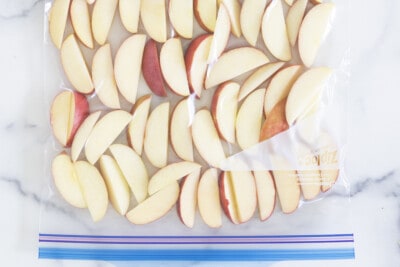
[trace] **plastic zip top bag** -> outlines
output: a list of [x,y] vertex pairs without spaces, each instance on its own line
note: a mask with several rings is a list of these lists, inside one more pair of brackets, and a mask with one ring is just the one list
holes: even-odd
[[333,260],[354,258],[354,239],[350,222],[349,185],[344,171],[346,91],[348,87],[349,46],[347,33],[348,1],[286,0],[209,0],[205,1],[125,0],[46,0],[45,5],[45,23],[46,74],[44,92],[50,118],[48,143],[44,149],[45,161],[44,172],[48,185],[42,207],[39,240],[39,258],[52,259],[118,261],[246,261]]

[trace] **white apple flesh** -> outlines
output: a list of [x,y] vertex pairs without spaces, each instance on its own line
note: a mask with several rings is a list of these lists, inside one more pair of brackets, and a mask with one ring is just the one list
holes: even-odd
[[166,11],[165,0],[142,0],[140,8],[140,14],[141,20],[146,31],[149,36],[153,39],[158,42],[163,43],[167,40],[167,26]]
[[274,181],[272,176],[269,171],[254,171],[253,173],[255,178],[257,194],[257,199],[259,215],[260,220],[263,221],[267,220],[271,215],[274,209],[275,205],[276,194]]
[[242,6],[240,16],[240,21],[242,32],[244,37],[250,45],[255,46],[257,42],[259,34],[261,28],[262,18],[266,7],[269,0],[244,0]]
[[197,197],[198,187],[200,175],[200,169],[191,173],[184,178],[181,183],[181,187],[180,194],[178,202],[178,213],[181,220],[188,228],[193,228],[195,222],[195,218],[197,206]]
[[212,64],[217,61],[219,57],[223,52],[228,42],[231,30],[231,24],[228,12],[224,4],[221,4],[218,12],[216,24],[213,36],[207,62],[210,64]]
[[56,47],[60,49],[63,42],[64,35],[69,11],[70,5],[71,0],[55,0],[52,4],[51,9],[49,15],[49,32],[51,39]]
[[83,44],[89,48],[93,49],[93,39],[92,34],[90,17],[88,3],[84,0],[73,0],[71,4],[70,11],[70,16],[73,28],[77,36]]
[[119,12],[122,24],[123,24],[126,30],[132,33],[137,33],[138,29],[140,13],[140,7],[142,0],[119,0]]
[[217,15],[217,0],[194,0],[194,13],[197,20],[201,27],[205,30],[209,32],[213,32],[215,28],[216,21]]
[[169,9],[168,9],[170,21],[176,32],[182,37],[187,39],[191,39],[193,35],[193,0],[170,0],[169,3]]
[[106,43],[111,26],[113,22],[116,9],[118,4],[118,0],[97,0],[94,4],[92,15],[92,29],[94,38],[98,44],[102,45]]
[[199,182],[197,195],[199,212],[204,222],[210,227],[214,228],[218,228],[222,226],[222,217],[220,200],[218,180],[218,171],[214,168],[210,168],[203,174]]
[[292,46],[293,47],[294,47],[297,41],[299,30],[305,14],[308,1],[309,0],[299,0],[294,3],[294,4],[289,10],[286,19],[287,28],[289,41]]

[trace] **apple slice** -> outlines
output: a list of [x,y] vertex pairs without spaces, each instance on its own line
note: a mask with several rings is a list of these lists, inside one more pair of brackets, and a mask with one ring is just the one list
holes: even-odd
[[88,69],[85,60],[77,42],[75,36],[72,34],[66,38],[61,47],[61,62],[66,75],[68,79],[77,91],[84,94],[88,94],[92,93],[94,87],[92,81],[89,70]]
[[68,147],[70,146],[78,129],[87,116],[89,112],[89,105],[85,97],[81,94],[76,92],[68,91],[63,91],[57,95],[53,101],[50,111],[50,119],[54,135],[61,145]]
[[254,171],[253,173],[255,180],[257,192],[257,198],[259,214],[260,220],[263,221],[267,220],[271,215],[275,207],[276,192],[273,177],[269,171]]
[[224,4],[221,4],[219,8],[216,24],[209,53],[207,63],[212,64],[217,61],[219,57],[224,51],[229,39],[231,29],[231,25],[229,15],[227,10]]
[[[205,82],[205,88],[207,89],[232,79],[236,77],[260,66],[268,63],[269,61],[268,57],[261,51],[257,49],[250,47],[241,47],[228,51],[221,55],[219,59],[212,67]],[[236,63],[240,62],[240,64]]]
[[192,39],[193,33],[193,0],[169,0],[169,15],[170,21],[176,32],[182,37],[188,39]]
[[123,24],[126,30],[132,33],[136,33],[138,31],[138,27],[140,14],[140,7],[142,0],[119,0],[119,12],[122,24]]
[[128,126],[127,132],[128,140],[129,145],[135,150],[138,155],[142,155],[145,131],[149,113],[150,109],[151,100],[152,98],[151,94],[147,94],[149,95],[145,95],[138,99],[133,108],[132,111],[133,116],[131,121]]
[[322,4],[323,2],[323,0],[309,0],[315,5]]
[[78,208],[86,208],[87,206],[79,181],[76,175],[74,167],[70,157],[64,152],[54,158],[52,164],[52,175],[54,179],[55,186],[60,193],[63,198],[71,205]]
[[96,0],[87,0],[87,3],[91,5],[91,4],[95,3]]
[[71,4],[70,11],[70,16],[73,28],[77,36],[83,44],[92,49],[93,47],[93,41],[91,27],[90,17],[88,3],[84,0],[73,0]]
[[305,66],[309,67],[313,64],[316,57],[321,44],[328,32],[331,24],[331,21],[334,15],[335,7],[334,3],[323,3],[315,6],[308,12],[303,21],[300,28],[298,39],[298,44],[300,56]]
[[235,128],[238,105],[239,84],[232,82],[226,82],[218,87],[214,94],[211,105],[211,112],[213,116],[214,122],[216,126],[220,136],[225,140],[230,143],[235,143]]
[[291,60],[291,49],[288,37],[283,9],[282,5],[281,0],[272,0],[268,6],[263,17],[262,24],[262,34],[264,42],[266,46],[273,56],[282,61],[287,61]]
[[86,142],[85,147],[85,154],[87,159],[91,164],[95,164],[100,157],[121,133],[129,123],[132,119],[132,115],[126,111],[120,110],[116,110],[108,113],[97,122],[93,128]]
[[294,84],[288,96],[286,107],[286,116],[288,124],[292,125],[297,119],[300,116],[310,107],[317,101],[319,101],[318,97],[320,97],[325,84],[333,72],[330,68],[326,67],[319,67],[317,68],[310,69],[301,75]]
[[162,43],[166,42],[167,38],[167,30],[166,11],[165,0],[145,0],[141,1],[140,10],[140,14],[143,25],[148,35],[153,39],[158,42]]
[[268,87],[265,95],[264,110],[266,117],[271,112],[275,105],[287,97],[293,85],[296,81],[303,71],[303,67],[299,65],[292,65],[294,66],[287,67],[279,71],[272,79]]
[[166,187],[151,196],[131,210],[126,214],[127,219],[134,224],[146,224],[155,221],[159,219],[170,211],[177,201],[179,197],[180,188],[177,182],[173,182]]
[[160,54],[160,64],[162,73],[165,80],[173,92],[179,95],[184,96],[188,96],[190,93],[187,77],[186,71],[183,51],[181,42],[179,38],[172,38],[165,42],[161,49]]
[[143,54],[142,71],[143,76],[147,84],[153,93],[159,96],[163,97],[167,96],[166,87],[165,89],[159,58],[156,42],[151,39],[146,43]]
[[159,105],[153,110],[148,118],[146,126],[144,141],[144,150],[149,160],[153,166],[160,168],[167,166],[168,150],[169,116],[169,102],[166,102]]
[[[317,168],[316,170],[298,170],[297,172],[301,188],[302,193],[305,200],[311,200],[318,196],[320,192],[321,188],[321,176],[320,172]],[[309,148],[302,144],[298,144],[300,151],[301,149],[300,155],[305,158],[310,159],[307,162],[308,166],[316,168],[318,167],[318,159],[312,152]]]
[[148,182],[149,178],[148,175],[147,170],[141,158],[134,150],[129,147],[125,145],[119,144],[115,144],[110,146],[110,151],[120,169],[130,188],[137,202],[140,203],[145,200],[147,196],[148,186]]
[[78,129],[73,140],[71,147],[71,157],[74,162],[78,159],[81,152],[84,147],[87,140],[95,124],[98,120],[100,116],[101,112],[100,110],[89,115],[82,123]]
[[97,168],[85,161],[79,161],[74,163],[74,166],[78,180],[82,190],[85,201],[86,202],[93,221],[96,222],[101,220],[105,216],[108,206],[108,194],[106,185],[100,173]]
[[110,44],[106,44],[99,48],[95,54],[93,58],[92,65],[92,76],[96,94],[102,103],[106,106],[113,109],[120,109],[120,104],[118,94],[118,90],[115,79]]
[[263,116],[263,107],[264,101],[265,89],[257,89],[246,98],[242,104],[238,112],[236,122],[236,131],[237,143],[242,149],[246,149],[258,143],[259,139]]
[[226,8],[228,12],[230,19],[231,28],[232,32],[236,37],[240,38],[242,34],[240,22],[240,18],[241,6],[238,0],[218,0],[221,8],[222,3]]
[[286,19],[287,28],[289,41],[293,48],[295,46],[297,39],[300,27],[303,20],[305,14],[308,1],[309,0],[297,0],[289,10]]
[[201,165],[195,162],[183,161],[184,162],[179,162],[168,165],[157,171],[150,180],[148,190],[149,195],[152,195],[163,188],[172,183],[186,176],[187,175],[200,169]]
[[209,111],[204,108],[196,113],[193,119],[192,128],[192,133],[193,141],[199,153],[204,160],[211,166],[218,168],[223,160],[226,158],[225,154],[211,115]]
[[137,93],[141,70],[143,54],[146,39],[146,35],[142,34],[135,34],[125,40],[119,49],[115,57],[115,64],[114,69],[115,77],[119,90],[126,100],[133,104],[135,103]]
[[292,6],[293,4],[296,0],[285,0],[285,1],[287,5]]
[[286,63],[284,62],[274,62],[265,65],[256,70],[255,72],[248,77],[246,79],[243,83],[240,89],[238,100],[240,101],[245,98],[245,97],[256,89],[264,82],[267,80],[279,70]]
[[60,49],[62,44],[68,16],[70,5],[71,0],[55,0],[52,4],[51,9],[49,15],[49,30],[50,36],[55,46]]
[[209,32],[214,32],[217,16],[217,0],[194,0],[194,14],[200,26],[205,30]]
[[278,134],[284,131],[288,130],[289,126],[286,120],[286,116],[285,112],[286,104],[287,99],[285,98],[275,105],[271,112],[266,116],[266,120],[263,124],[260,134],[260,141],[263,141],[269,139]]
[[92,29],[94,38],[98,44],[103,45],[107,40],[108,35],[113,21],[116,9],[118,4],[118,0],[97,0],[94,5],[92,15]]
[[210,49],[213,38],[212,34],[203,34],[198,37],[192,41],[186,51],[185,58],[185,62],[188,80],[189,86],[190,91],[196,94],[199,99],[204,88],[204,82],[207,70],[208,64],[207,62]]
[[267,5],[268,0],[244,0],[242,6],[240,16],[240,22],[241,28],[243,35],[247,42],[253,46],[255,46],[258,38],[261,26],[263,14]]
[[222,172],[219,180],[220,192],[222,206],[224,211],[227,216],[233,223],[238,224],[246,222],[251,219],[256,209],[257,203],[256,190],[256,186],[255,182],[254,177],[250,171],[236,171],[232,172]]
[[199,211],[202,218],[205,223],[210,227],[214,228],[218,228],[222,226],[222,219],[220,199],[218,181],[218,172],[216,168],[211,168],[205,171],[200,180],[198,186],[197,198]]
[[193,228],[195,220],[195,216],[197,204],[197,197],[198,187],[200,175],[200,169],[191,173],[184,178],[181,183],[181,189],[180,195],[177,206],[178,214],[182,222],[189,228]]
[[190,112],[192,108],[194,114],[194,108],[193,103],[189,102],[189,98],[184,98],[177,104],[173,112],[171,117],[170,128],[170,134],[171,144],[176,154],[182,159],[188,161],[193,161],[193,146],[191,133],[190,126],[191,121],[190,120],[194,115]]

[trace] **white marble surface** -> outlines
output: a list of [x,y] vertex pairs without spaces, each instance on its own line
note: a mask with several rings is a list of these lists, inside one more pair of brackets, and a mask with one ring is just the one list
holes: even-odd
[[[376,1],[372,0],[352,0],[351,9],[352,18],[349,26],[351,30],[352,57],[348,115],[348,140],[346,161],[347,175],[351,185],[351,211],[356,243],[356,260],[341,262],[342,266],[360,266],[367,267],[400,265],[400,158],[398,154],[400,146],[400,107],[399,103],[400,65],[400,18],[398,14],[400,7],[400,2],[395,0]],[[0,0],[0,75],[2,82],[0,104],[0,209],[4,212],[0,220],[1,234],[0,248],[3,266],[112,266],[104,263],[43,261],[37,259],[37,242],[39,225],[40,205],[46,185],[46,180],[42,175],[44,166],[43,147],[48,137],[49,129],[42,91],[43,81],[43,0]],[[339,262],[327,263],[291,263],[283,262],[273,266],[337,266]]]

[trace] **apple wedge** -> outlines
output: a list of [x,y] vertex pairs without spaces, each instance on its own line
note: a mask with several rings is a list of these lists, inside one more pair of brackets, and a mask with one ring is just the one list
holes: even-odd
[[70,16],[72,24],[74,31],[81,42],[86,46],[92,49],[93,47],[93,40],[91,28],[91,24],[88,3],[84,0],[72,0],[70,11]]
[[113,21],[116,9],[118,4],[118,0],[97,0],[94,4],[92,15],[92,29],[94,38],[99,45],[104,45],[107,40],[108,35]]
[[117,53],[115,57],[115,64],[114,68],[115,78],[119,89],[121,93],[127,101],[133,104],[135,103],[137,93],[141,70],[144,47],[145,47],[146,35],[142,34],[135,34],[125,40],[122,44]]
[[138,155],[142,155],[145,131],[150,109],[151,100],[152,98],[151,94],[141,96],[135,104],[132,110],[132,119],[128,126],[127,132],[128,140],[129,145],[133,148]]
[[286,62],[274,62],[265,65],[256,70],[255,72],[248,77],[246,79],[241,86],[240,89],[238,100],[240,101],[245,98],[245,97],[256,89],[264,82],[270,78],[273,75],[280,69],[282,68],[285,63]]
[[214,64],[218,59],[225,49],[227,45],[229,38],[231,29],[231,25],[229,15],[227,10],[224,4],[221,4],[219,8],[217,17],[216,24],[213,36],[207,62],[210,64]]
[[242,6],[240,16],[240,23],[242,32],[244,37],[250,45],[255,46],[258,39],[259,34],[261,27],[262,19],[268,0],[244,0]]
[[210,32],[214,32],[217,16],[217,0],[194,0],[194,14],[200,26],[206,31]]
[[260,220],[263,221],[267,220],[271,215],[275,207],[275,203],[276,195],[275,186],[273,178],[269,171],[254,171],[253,174],[255,179],[257,194],[257,200]]
[[101,102],[106,106],[113,109],[120,109],[120,104],[118,94],[118,90],[115,79],[114,74],[114,70],[113,66],[111,49],[110,44],[105,44],[97,50],[93,58],[92,65],[92,78],[96,93]]
[[257,89],[246,98],[242,104],[238,112],[236,120],[236,136],[238,145],[243,149],[246,149],[258,143],[262,124],[263,114],[263,107],[264,101],[265,89]]
[[207,89],[225,82],[260,66],[269,63],[268,57],[260,50],[250,47],[243,47],[239,48],[236,48],[226,52],[220,56],[219,60],[213,65],[206,79],[205,84],[205,88]]
[[[317,197],[321,190],[321,172],[317,169],[315,170],[298,170],[297,172],[300,184],[303,197],[306,200],[311,200]],[[318,157],[314,155],[310,149],[304,145],[299,145],[299,149],[302,151],[298,151],[302,157],[309,159],[307,162],[308,166],[316,168],[318,167]]]
[[108,206],[108,194],[106,185],[100,173],[97,168],[85,161],[79,161],[74,163],[74,166],[76,173],[85,201],[86,202],[93,221],[96,222],[101,220],[105,216]]
[[165,42],[161,49],[160,54],[160,61],[161,71],[165,80],[173,92],[179,95],[184,96],[188,96],[190,93],[186,71],[184,56],[181,42],[179,38],[172,38]]
[[170,0],[169,3],[169,9],[168,9],[170,21],[175,30],[178,34],[180,36],[187,39],[192,39],[193,33],[193,0]]
[[239,89],[240,85],[236,83],[232,82],[226,82],[219,86],[215,92],[212,100],[211,107],[211,112],[216,126],[219,134],[224,140],[230,143],[234,144],[236,139],[235,135],[235,131],[236,119],[238,107],[238,99]]
[[286,98],[282,100],[277,104],[276,104],[269,114],[267,115],[260,132],[260,142],[269,139],[278,134],[284,131],[288,130],[289,126],[286,120],[286,116],[285,111],[287,99]]
[[193,119],[192,128],[192,133],[193,141],[197,150],[203,159],[211,166],[218,168],[223,160],[226,158],[225,154],[211,115],[209,111],[204,109],[198,111],[195,115]]
[[63,91],[57,95],[54,99],[50,109],[50,119],[52,128],[54,135],[61,145],[65,147],[69,147],[74,139],[76,132],[89,113],[89,105],[85,97],[81,94],[76,92],[68,91]]
[[91,4],[95,3],[96,0],[87,0],[87,3],[91,5]]
[[226,8],[228,12],[230,18],[231,30],[234,35],[239,38],[241,37],[242,33],[240,22],[240,18],[241,8],[240,2],[237,0],[218,0],[221,8],[222,3]]
[[170,128],[170,134],[171,144],[176,154],[182,159],[188,161],[193,161],[193,145],[191,132],[190,128],[191,118],[194,114],[191,114],[191,110],[192,108],[194,113],[194,108],[193,103],[189,102],[189,98],[185,98],[179,101],[174,110],[171,117]]
[[308,1],[309,0],[297,0],[289,10],[286,19],[287,28],[288,36],[290,44],[294,47],[297,41],[299,30],[305,14]]
[[132,33],[137,33],[138,29],[139,20],[140,14],[140,7],[142,0],[119,0],[119,12],[121,20],[122,23],[126,30]]
[[195,220],[195,216],[197,205],[197,197],[198,187],[200,175],[200,168],[198,170],[191,173],[184,178],[181,183],[181,187],[180,194],[177,207],[178,214],[182,222],[188,227],[193,228]]
[[312,4],[313,3],[315,5],[322,4],[323,2],[323,0],[310,0]]
[[312,66],[319,50],[320,46],[328,32],[332,22],[332,19],[334,15],[335,7],[334,3],[323,3],[315,6],[308,12],[303,21],[300,28],[298,39],[298,44],[300,56],[305,66],[309,67]]
[[207,70],[208,64],[207,62],[213,36],[210,34],[203,34],[193,40],[190,44],[186,51],[185,58],[185,62],[189,87],[190,91],[196,94],[199,99],[204,88],[204,82]]
[[220,199],[219,191],[218,178],[218,170],[214,168],[211,168],[205,171],[200,180],[198,186],[197,199],[199,211],[202,218],[205,223],[210,227],[214,228],[218,228],[222,226],[222,219]]
[[132,223],[140,225],[150,223],[159,219],[170,211],[173,207],[179,198],[180,188],[178,182],[173,182],[166,187],[151,196],[131,210],[126,214],[127,219]]
[[49,31],[51,39],[55,46],[60,49],[62,44],[66,26],[70,5],[71,0],[55,0],[52,4],[51,9],[49,15]]
[[168,150],[168,144],[169,122],[169,102],[165,102],[157,106],[151,113],[147,121],[144,139],[144,150],[148,159],[153,166],[160,168],[167,166]]
[[164,85],[164,80],[162,75],[157,46],[156,42],[151,39],[146,43],[143,54],[142,67],[142,73],[145,80],[147,84],[153,93],[157,95],[162,97],[166,97],[167,93],[166,89]]
[[292,6],[293,4],[296,0],[285,0],[285,1],[287,5]]
[[263,17],[262,24],[262,34],[265,45],[274,57],[282,61],[287,61],[291,60],[291,49],[288,37],[284,14],[282,5],[281,0],[272,0],[268,6]]
[[165,0],[142,0],[140,7],[140,14],[141,20],[146,31],[149,36],[156,41],[162,43],[166,42],[167,38],[167,24],[166,11]]
[[123,131],[132,119],[132,115],[126,111],[120,110],[116,110],[110,112],[105,115],[96,123],[87,139],[85,146],[85,154],[87,159],[91,164],[95,164],[100,157],[106,150]]
[[85,94],[91,94],[94,88],[90,74],[84,58],[74,35],[70,34],[64,41],[61,47],[61,62],[65,73],[68,79],[75,89],[79,92]]
[[70,157],[64,152],[55,157],[52,162],[52,175],[54,180],[55,186],[63,198],[71,205],[78,208],[86,208],[87,204],[84,196],[77,176],[75,172],[74,166],[72,162]]

